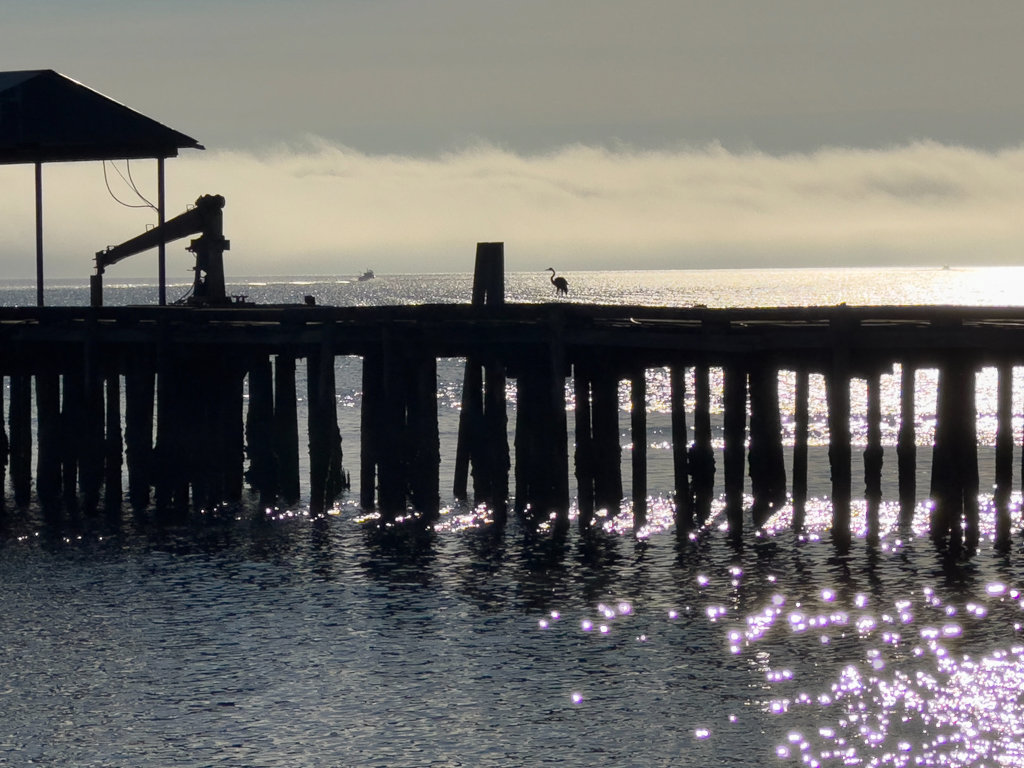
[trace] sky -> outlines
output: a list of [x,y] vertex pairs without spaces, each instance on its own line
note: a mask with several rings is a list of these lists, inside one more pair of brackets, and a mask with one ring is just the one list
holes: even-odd
[[[207,192],[226,195],[225,232],[232,242],[225,269],[236,275],[470,271],[477,241],[504,241],[509,271],[728,267],[1016,264],[1024,257],[1024,45],[1024,3],[1010,1],[871,0],[843,3],[795,0],[629,0],[421,0],[161,1],[0,0],[0,71],[52,68],[203,142],[205,152],[187,150],[167,164],[168,216]],[[155,220],[151,211],[121,207],[107,192],[101,163],[47,165],[44,175],[47,274],[87,277],[93,252],[141,232]],[[3,165],[0,169],[0,277],[34,276],[32,168]],[[155,196],[154,162],[135,161],[130,170],[142,193]],[[155,272],[155,258],[141,255],[112,268],[134,277]],[[105,170],[117,196],[132,201],[121,164]],[[186,273],[192,261],[179,244],[171,246],[171,274]]]

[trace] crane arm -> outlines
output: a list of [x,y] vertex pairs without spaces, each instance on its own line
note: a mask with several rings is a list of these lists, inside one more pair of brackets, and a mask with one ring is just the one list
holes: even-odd
[[196,233],[213,231],[219,233],[222,229],[222,210],[225,204],[224,197],[219,195],[204,195],[196,200],[195,207],[167,221],[161,226],[156,227],[123,243],[96,253],[96,266],[98,274],[102,274],[106,268],[128,257],[158,246],[161,242],[168,243]]

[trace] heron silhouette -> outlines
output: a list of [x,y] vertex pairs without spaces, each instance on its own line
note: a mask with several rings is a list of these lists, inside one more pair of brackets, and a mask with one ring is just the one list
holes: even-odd
[[551,273],[550,281],[555,288],[558,295],[568,295],[568,284],[565,278],[556,276],[555,270],[552,268],[547,268]]

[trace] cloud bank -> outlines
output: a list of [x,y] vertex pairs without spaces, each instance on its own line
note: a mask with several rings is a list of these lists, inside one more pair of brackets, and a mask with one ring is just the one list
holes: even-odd
[[[541,155],[524,155],[482,144],[435,156],[370,155],[315,139],[258,153],[215,151],[168,160],[168,216],[174,215],[202,193],[218,193],[226,196],[225,230],[232,243],[227,268],[231,275],[351,274],[369,266],[383,272],[470,271],[477,241],[505,241],[508,270],[538,269],[556,262],[562,270],[927,264],[1012,264],[1024,259],[1024,147],[989,152],[926,142],[879,150],[825,149],[811,153],[774,156],[754,151],[736,153],[714,146],[652,152],[572,146]],[[108,196],[99,162],[44,167],[47,274],[86,277],[94,251],[137,234],[155,220],[151,212],[123,209]],[[5,277],[29,277],[35,274],[31,168],[0,167],[0,266]],[[155,197],[154,163],[133,162],[132,176],[143,193]],[[147,276],[156,269],[143,256],[115,267],[126,275]],[[181,243],[171,246],[172,277],[192,264]],[[111,185],[120,197],[131,198],[123,181],[107,167]]]

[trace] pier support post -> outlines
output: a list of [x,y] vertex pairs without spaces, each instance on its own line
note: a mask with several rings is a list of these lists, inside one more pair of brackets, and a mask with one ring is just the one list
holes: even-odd
[[968,549],[974,549],[978,542],[978,486],[975,381],[973,361],[965,354],[951,353],[939,372],[935,445],[933,452],[932,477],[932,496],[934,504],[931,518],[932,538],[938,542],[948,536],[950,548],[955,551],[965,544]]
[[742,537],[743,519],[744,460],[746,436],[746,419],[747,373],[738,363],[732,362],[725,367],[723,392],[724,408],[724,448],[723,457],[726,513],[731,539],[738,540]]
[[793,468],[793,512],[792,527],[794,531],[799,532],[803,530],[805,522],[807,493],[809,406],[809,375],[806,369],[800,368],[796,371],[794,399],[795,397]]
[[266,510],[276,503],[278,480],[277,456],[274,451],[273,428],[274,413],[273,402],[273,370],[270,358],[265,353],[257,353],[251,360],[248,373],[248,384],[249,398],[246,419],[246,446],[249,462],[246,478],[252,488],[258,493],[260,510]]
[[592,418],[594,482],[594,500],[597,510],[605,510],[610,517],[618,514],[622,497],[621,450],[619,424],[618,380],[616,375],[605,369],[595,370],[591,379],[592,397]]
[[773,365],[762,363],[751,367],[749,375],[750,403],[750,431],[749,470],[753,500],[751,512],[754,526],[760,528],[786,504],[786,479],[782,435],[781,417],[778,396],[778,371]]
[[[10,442],[8,438],[4,415],[3,399],[0,395],[0,517],[6,512],[6,502],[5,497],[7,469],[9,461]],[[0,373],[0,389],[3,385],[3,377]]]
[[297,503],[300,497],[299,450],[296,381],[296,359],[294,354],[278,353],[275,359],[274,447],[278,462],[280,496],[285,505],[291,506]]
[[374,509],[376,505],[376,493],[379,433],[382,422],[383,362],[381,354],[375,351],[367,351],[362,357],[362,395],[360,417],[360,507],[366,511]]
[[689,467],[693,482],[694,509],[697,527],[703,526],[710,516],[712,502],[714,495],[714,483],[716,468],[712,437],[710,413],[710,372],[707,365],[702,364],[695,367],[694,443],[689,455]]
[[[440,504],[439,484],[440,454],[437,397],[437,369],[436,358],[431,354],[418,354],[410,363],[410,374],[407,378],[407,429],[411,454],[407,463],[409,470],[409,499],[414,510],[418,512],[429,522],[436,521],[439,516]],[[493,494],[490,503],[495,504]],[[495,514],[500,517],[495,505]]]
[[15,373],[10,376],[10,409],[9,416],[10,438],[10,471],[15,503],[18,508],[25,508],[29,505],[31,498],[32,421],[31,416],[32,391],[31,386],[31,375],[23,373]]
[[123,487],[122,472],[124,447],[121,420],[121,401],[120,376],[116,369],[108,372],[105,379],[106,410],[105,417],[104,462],[104,510],[106,514],[120,513],[123,500]]
[[[484,364],[484,390],[481,439],[478,443],[479,452],[483,454],[486,477],[482,490],[484,496],[481,500],[488,504],[497,523],[503,524],[506,518],[509,493],[509,482],[510,458],[507,433],[508,423],[506,393],[506,372],[504,364],[496,360],[490,360]],[[478,496],[477,484],[481,474],[477,472],[474,464],[474,493]],[[436,360],[433,367],[436,373]]]
[[79,500],[79,471],[83,430],[84,380],[82,368],[72,363],[65,370],[62,376],[62,402],[60,418],[62,478],[64,508],[70,513],[77,513],[80,507]]
[[60,381],[59,374],[48,371],[38,371],[36,375],[36,387],[38,448],[36,478],[37,497],[44,513],[50,515],[59,511],[62,485],[61,454]]
[[80,457],[80,481],[83,509],[87,515],[94,515],[99,507],[101,491],[104,479],[105,445],[105,404],[103,388],[103,374],[104,362],[103,357],[94,340],[90,339],[86,345],[83,398],[84,402],[83,422],[83,438]]
[[916,505],[916,463],[917,455],[916,442],[915,379],[916,369],[912,362],[905,359],[901,365],[901,419],[897,442],[897,451],[900,515],[900,526],[909,526],[912,522]]
[[673,455],[675,518],[675,523],[678,534],[685,535],[692,531],[694,526],[692,497],[689,482],[688,451],[688,437],[685,407],[686,393],[686,370],[682,365],[674,364],[670,368],[671,404],[671,420]]
[[[483,461],[481,456],[474,457],[474,453],[479,453],[483,418],[483,370],[478,360],[467,359],[464,374],[453,484],[453,496],[462,502],[468,498],[468,481],[471,459],[475,468]],[[476,477],[474,477],[474,492],[477,493]]]
[[638,531],[647,523],[647,429],[645,369],[639,368],[634,370],[630,377],[631,391],[631,424],[633,519],[634,531]]
[[128,476],[129,500],[133,509],[138,513],[149,506],[151,485],[154,479],[152,475],[155,372],[144,359],[135,358],[130,360],[125,380],[126,419],[125,430],[125,441]]
[[578,522],[580,531],[587,531],[592,526],[595,502],[590,382],[586,367],[577,361],[573,368],[575,404],[574,415],[575,450],[574,463],[578,494],[577,502],[579,517]]
[[408,457],[408,440],[405,415],[405,378],[407,374],[404,357],[397,343],[393,343],[391,329],[385,327],[382,341],[383,355],[383,383],[381,399],[381,415],[378,439],[378,506],[383,521],[393,521],[395,517],[405,513],[408,490],[406,461]]
[[839,549],[844,550],[849,547],[851,540],[850,524],[852,487],[852,457],[850,427],[850,401],[849,348],[846,333],[852,330],[844,318],[832,318],[833,338],[832,363],[826,382],[829,414],[828,418],[830,434],[829,457],[831,466],[833,514],[832,530],[833,542]]
[[998,549],[1004,550],[1009,546],[1011,539],[1011,526],[1010,503],[1012,488],[1013,462],[1012,395],[1013,368],[1011,362],[1003,360],[998,366],[997,415],[997,428],[995,442],[995,480],[994,499],[996,511],[996,531],[995,544]]
[[311,353],[307,360],[308,420],[310,467],[310,512],[313,517],[320,517],[324,515],[348,484],[342,466],[341,438],[337,422],[335,372],[333,345],[333,323],[327,323],[324,328],[320,351]]
[[881,441],[880,375],[872,370],[867,380],[867,446],[864,452],[865,489],[866,511],[866,533],[868,542],[874,544],[878,542],[880,534],[879,525],[879,513],[882,495],[881,478],[884,451]]

